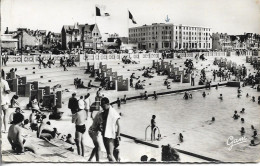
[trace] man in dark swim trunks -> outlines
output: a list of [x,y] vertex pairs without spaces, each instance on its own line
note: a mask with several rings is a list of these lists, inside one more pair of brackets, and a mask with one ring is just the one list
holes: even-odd
[[84,109],[80,109],[78,110],[80,111],[76,112],[75,117],[72,122],[73,124],[74,122],[76,126],[75,140],[77,148],[78,155],[80,155],[84,157],[84,134],[86,130],[85,122],[86,118],[86,111],[85,113]]

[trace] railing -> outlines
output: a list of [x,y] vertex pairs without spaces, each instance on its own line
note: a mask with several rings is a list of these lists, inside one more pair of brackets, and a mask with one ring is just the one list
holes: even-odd
[[[151,136],[151,141],[157,140],[155,139],[155,135],[153,134],[155,134],[155,130],[158,129],[158,140],[162,139],[161,138],[161,136],[159,128],[156,126],[155,126],[152,131]],[[152,126],[150,125],[149,124],[146,128],[145,133],[145,142],[147,139],[147,129]]]
[[[46,61],[50,58],[54,58],[55,63],[56,62],[59,62],[61,57],[64,57],[69,58],[74,57],[75,61],[77,62],[96,61],[107,61],[120,60],[125,56],[127,57],[135,60],[140,59],[157,59],[161,58],[161,53],[143,53],[129,54],[126,53],[122,54],[84,54],[74,55],[70,54],[59,55],[45,54],[41,54],[41,57]],[[39,55],[19,55],[13,56],[15,55],[8,55],[9,59],[7,63],[7,64],[26,63],[39,63],[38,60]]]

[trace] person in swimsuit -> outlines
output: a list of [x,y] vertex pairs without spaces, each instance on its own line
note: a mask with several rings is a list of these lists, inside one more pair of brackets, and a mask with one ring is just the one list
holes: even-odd
[[20,126],[22,123],[24,119],[24,116],[20,113],[16,113],[14,116],[12,124],[9,128],[8,135],[8,140],[11,145],[13,150],[17,153],[23,153],[24,151],[24,147],[25,139],[22,138],[22,130]]
[[88,160],[89,161],[91,161],[95,154],[96,160],[97,161],[99,161],[101,155],[100,151],[101,153],[101,146],[100,148],[101,143],[100,138],[101,140],[101,132],[103,131],[103,127],[102,112],[98,112],[95,117],[94,116],[93,122],[88,131],[89,134],[93,142],[95,147],[94,147]]
[[76,112],[75,117],[72,122],[73,123],[75,123],[76,130],[75,135],[75,140],[77,148],[78,155],[80,155],[84,157],[84,134],[86,130],[85,122],[86,118],[86,111],[85,113],[84,109],[78,109],[80,110]]
[[27,150],[32,151],[34,153],[36,153],[36,149],[31,145],[24,145],[26,141],[23,137],[22,135],[23,135],[21,126],[24,119],[24,116],[20,113],[15,113],[14,116],[12,124],[9,128],[8,133],[8,140],[12,147],[12,151],[13,149],[15,153],[19,154],[23,153]]

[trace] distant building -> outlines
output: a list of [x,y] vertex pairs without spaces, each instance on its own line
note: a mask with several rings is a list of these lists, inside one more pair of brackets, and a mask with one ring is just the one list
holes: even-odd
[[1,35],[1,46],[2,48],[13,49],[17,50],[18,48],[18,40],[13,38],[13,34],[5,34]]
[[208,50],[212,49],[212,42],[211,35],[212,37],[212,32],[211,28],[198,27],[179,25],[159,23],[153,23],[155,24],[141,26],[139,27],[129,28],[129,39],[130,39],[138,43],[138,49],[155,50],[167,50],[171,49],[178,50]]
[[46,31],[40,31],[36,30],[36,31],[25,28],[18,28],[17,31],[16,35],[13,37],[16,38],[18,41],[18,49],[24,48],[25,50],[28,47],[38,47],[42,45],[46,35]]
[[213,33],[212,36],[212,49],[215,50],[229,50],[248,49],[259,49],[260,37],[260,35],[258,34],[249,33],[245,33],[241,35],[229,35],[226,33]]
[[100,49],[102,46],[101,38],[102,38],[98,27],[97,24],[90,24],[92,25],[84,24],[80,24],[80,26],[77,22],[75,25],[64,25],[62,28],[61,33],[62,49],[82,48],[84,49],[87,48],[96,49]]
[[230,50],[234,48],[233,47],[230,36],[226,33],[213,33],[212,36],[212,50],[217,51],[222,50],[222,51],[226,50]]

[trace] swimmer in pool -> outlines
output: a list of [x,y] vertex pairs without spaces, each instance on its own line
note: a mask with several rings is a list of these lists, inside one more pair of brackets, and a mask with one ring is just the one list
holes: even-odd
[[237,119],[240,117],[237,113],[237,111],[234,111],[234,114],[232,118],[236,120]]
[[217,91],[218,89],[219,84],[217,84],[215,88]]
[[240,88],[240,86],[237,91],[238,95],[236,96],[239,98],[242,96],[241,93],[242,92]]
[[243,109],[239,112],[241,113],[245,113],[245,108],[241,108]]
[[184,99],[188,100],[189,97],[187,92],[185,92],[183,98]]
[[206,93],[204,91],[202,95],[205,99],[206,96]]
[[245,130],[243,126],[240,131],[241,135],[244,135],[245,134]]
[[253,95],[251,100],[254,102],[255,102],[255,97]]
[[179,136],[179,141],[181,142],[185,141],[182,139],[184,139],[182,133],[180,133]]
[[256,130],[254,130],[253,135],[252,137],[255,138],[257,138],[257,134],[258,135]]
[[143,93],[143,97],[146,101],[148,98],[147,91],[145,91],[144,95]]
[[251,139],[250,146],[256,146],[260,144],[260,141],[259,143],[255,143],[255,142],[256,141],[252,140]]
[[158,97],[156,91],[154,91],[153,98],[156,100]]
[[221,93],[219,99],[222,100],[223,100],[223,97]]

